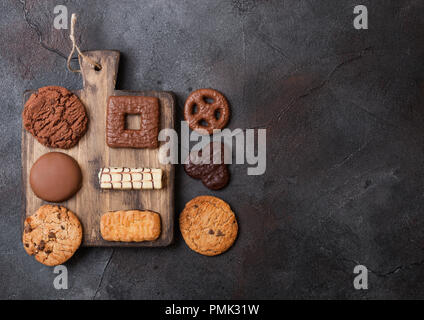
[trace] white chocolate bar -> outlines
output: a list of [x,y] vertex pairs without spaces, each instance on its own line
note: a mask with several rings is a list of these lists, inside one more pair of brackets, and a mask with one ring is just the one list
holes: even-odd
[[121,189],[125,190],[138,189],[162,189],[162,169],[138,168],[114,167],[108,167],[106,168],[101,168],[98,174],[100,186],[103,189]]

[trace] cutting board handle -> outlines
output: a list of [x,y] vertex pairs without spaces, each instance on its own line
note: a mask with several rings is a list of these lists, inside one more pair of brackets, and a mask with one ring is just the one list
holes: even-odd
[[118,70],[119,64],[120,52],[112,50],[99,50],[95,51],[87,51],[82,53],[101,65],[101,70],[97,70],[80,56],[79,57],[79,61],[82,75],[83,79],[83,85],[84,91],[91,90],[95,90],[100,87],[104,90],[106,86],[109,92],[110,91],[115,89]]

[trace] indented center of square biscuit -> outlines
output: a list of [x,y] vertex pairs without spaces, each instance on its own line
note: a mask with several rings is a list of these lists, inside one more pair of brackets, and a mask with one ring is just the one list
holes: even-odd
[[128,130],[140,130],[141,126],[141,116],[138,114],[126,114],[125,117],[125,129]]
[[[106,134],[106,141],[108,146],[116,148],[122,147],[133,148],[158,148],[158,139],[160,114],[159,109],[159,101],[156,97],[134,96],[110,96],[108,102],[107,111]],[[134,115],[138,116],[139,126],[136,126],[137,129],[132,129],[135,124],[133,120],[138,119],[131,119],[131,129],[128,128],[127,121],[128,116],[134,117]]]

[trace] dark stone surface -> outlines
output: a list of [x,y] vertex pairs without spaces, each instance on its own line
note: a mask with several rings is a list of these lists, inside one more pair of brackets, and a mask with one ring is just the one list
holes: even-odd
[[[424,190],[424,107],[424,3],[420,0],[355,1],[351,0],[291,1],[194,1],[29,1],[25,3],[8,0],[0,2],[1,141],[0,194],[0,298],[96,299],[225,298],[422,298],[424,294]],[[68,264],[70,289],[58,291],[53,288],[54,272],[25,254],[20,239],[21,197],[20,135],[23,90],[48,85],[60,85],[72,89],[81,88],[81,77],[65,70],[65,58],[70,48],[67,31],[53,29],[53,9],[56,4],[66,4],[70,12],[79,13],[78,38],[83,49],[118,49],[123,55],[117,88],[133,90],[171,90],[178,96],[178,118],[182,120],[182,105],[189,93],[196,88],[213,87],[224,93],[233,107],[229,128],[268,128],[268,167],[264,176],[247,176],[247,165],[231,165],[231,184],[222,191],[210,192],[198,181],[190,178],[178,166],[176,178],[176,218],[187,201],[200,194],[214,194],[229,202],[238,216],[240,235],[234,247],[224,255],[212,258],[200,256],[187,248],[177,228],[175,244],[163,249],[80,249]],[[360,263],[370,269],[369,291],[356,291],[353,287],[353,267]],[[353,28],[353,6],[361,3],[368,5],[370,30],[358,31]]]

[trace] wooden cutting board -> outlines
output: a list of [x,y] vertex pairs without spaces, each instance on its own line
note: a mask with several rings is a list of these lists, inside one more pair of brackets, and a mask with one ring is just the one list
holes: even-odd
[[[78,161],[83,174],[83,184],[80,190],[73,198],[61,204],[77,214],[83,226],[83,246],[109,247],[114,246],[130,247],[147,246],[167,246],[173,241],[174,219],[174,168],[173,164],[163,165],[159,163],[158,156],[159,149],[145,149],[111,148],[106,145],[105,134],[107,103],[108,97],[112,95],[136,95],[157,97],[160,102],[160,129],[167,128],[174,128],[175,116],[174,96],[170,92],[147,91],[121,91],[115,90],[120,53],[116,51],[90,51],[84,53],[103,67],[100,71],[94,70],[92,66],[80,59],[83,81],[83,90],[72,91],[80,97],[86,108],[89,119],[88,130],[76,146],[68,150],[47,148],[40,143],[22,127],[22,171],[24,194],[24,213],[23,218],[34,213],[40,206],[47,203],[35,196],[29,184],[29,172],[34,162],[42,155],[51,151],[58,151],[68,154]],[[162,225],[161,236],[156,241],[135,243],[115,242],[104,241],[100,234],[100,218],[103,213],[111,210],[145,209],[160,213]],[[100,190],[98,180],[98,175],[99,168],[109,166],[124,167],[138,167],[161,168],[164,173],[163,188],[159,190]],[[27,91],[24,95],[25,102],[33,91]]]

